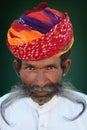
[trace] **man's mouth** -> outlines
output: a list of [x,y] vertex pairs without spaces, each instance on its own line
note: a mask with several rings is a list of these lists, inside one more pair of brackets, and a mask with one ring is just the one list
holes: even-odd
[[50,93],[46,91],[37,91],[32,93],[34,94],[33,95],[42,97],[48,95]]

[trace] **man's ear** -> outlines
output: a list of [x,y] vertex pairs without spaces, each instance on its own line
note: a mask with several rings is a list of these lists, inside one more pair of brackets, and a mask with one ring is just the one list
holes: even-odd
[[20,76],[20,70],[18,68],[18,61],[15,59],[13,62],[13,64],[15,71],[18,76]]
[[68,59],[64,61],[63,66],[63,76],[65,76],[67,74],[71,64],[71,61],[72,60]]

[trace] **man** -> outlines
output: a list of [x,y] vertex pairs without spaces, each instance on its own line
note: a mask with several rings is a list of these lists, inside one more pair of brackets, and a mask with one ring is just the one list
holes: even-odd
[[38,7],[33,9],[35,11],[25,11],[20,17],[20,18],[14,21],[8,31],[7,36],[7,45],[9,49],[16,58],[14,61],[14,67],[17,74],[23,82],[21,84],[15,85],[9,93],[1,97],[0,102],[0,130],[59,130],[87,130],[87,96],[84,94],[71,89],[71,84],[62,81],[62,77],[66,75],[69,69],[71,62],[70,58],[71,50],[74,40],[72,22],[71,24],[70,19],[67,13],[63,13],[49,7],[48,7],[47,3],[43,2],[38,5]]

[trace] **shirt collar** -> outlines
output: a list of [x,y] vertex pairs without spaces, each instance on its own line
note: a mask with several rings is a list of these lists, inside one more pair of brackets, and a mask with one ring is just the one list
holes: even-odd
[[29,98],[28,100],[29,104],[39,112],[45,112],[49,110],[55,106],[57,104],[58,100],[58,98],[59,98],[56,94],[51,100],[43,105],[40,105],[32,100],[32,98]]

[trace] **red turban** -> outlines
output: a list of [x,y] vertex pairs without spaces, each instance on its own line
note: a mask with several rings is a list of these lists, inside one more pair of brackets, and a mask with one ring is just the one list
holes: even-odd
[[67,13],[59,12],[58,10],[52,9],[49,7],[48,7],[47,3],[43,2],[39,4],[37,8],[34,8],[34,11],[26,11],[16,20],[14,20],[9,29],[7,35],[7,46],[14,56],[22,60],[28,61],[29,60],[40,60],[54,56],[58,57],[67,52],[72,47],[74,39],[73,36],[73,28],[68,15]]

